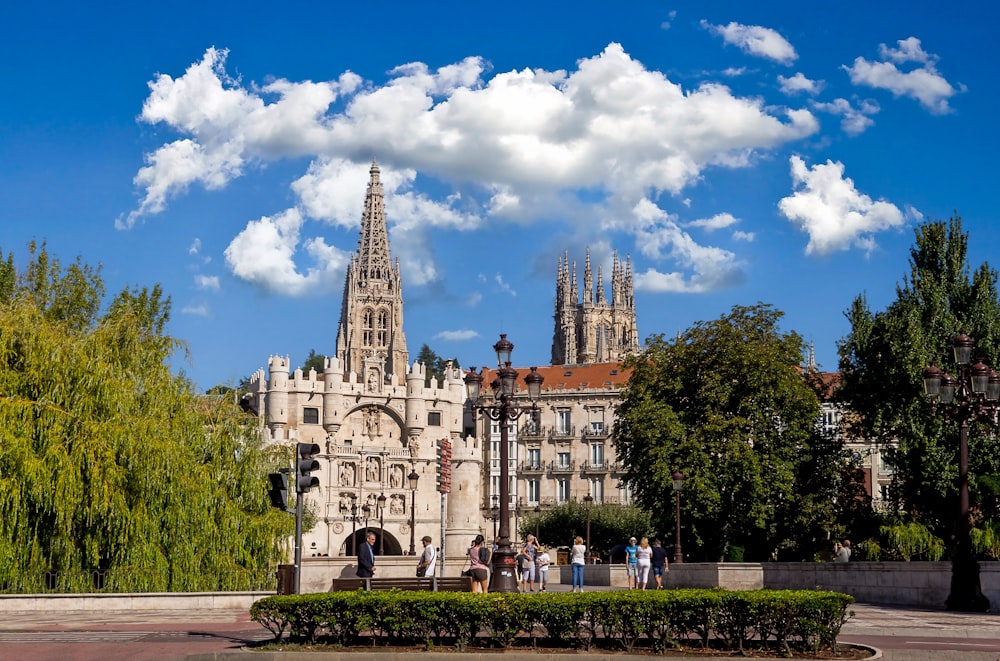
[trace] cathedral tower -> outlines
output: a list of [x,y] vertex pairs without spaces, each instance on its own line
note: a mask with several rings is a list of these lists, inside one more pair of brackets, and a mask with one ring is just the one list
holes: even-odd
[[577,289],[576,262],[570,265],[568,253],[559,260],[557,276],[554,318],[555,324],[552,348],[552,365],[560,365],[600,363],[621,361],[627,354],[639,352],[631,266],[630,259],[621,262],[616,251],[613,256],[610,300],[606,297],[602,267],[598,266],[596,292],[588,247],[586,254],[583,299],[582,303]]
[[407,372],[408,355],[403,328],[403,304],[399,263],[393,264],[390,256],[385,217],[384,194],[378,165],[373,161],[366,195],[358,251],[352,255],[346,274],[341,315],[336,342],[336,355],[345,373],[355,373],[359,381],[380,388],[394,374],[402,382]]

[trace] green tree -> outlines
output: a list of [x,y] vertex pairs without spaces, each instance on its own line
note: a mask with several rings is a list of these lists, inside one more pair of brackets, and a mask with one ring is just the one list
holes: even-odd
[[[591,552],[598,554],[607,561],[613,547],[626,543],[630,536],[647,536],[651,539],[655,536],[653,520],[649,512],[638,507],[613,504],[595,504],[590,506],[590,532]],[[541,544],[555,547],[562,546],[571,547],[576,536],[586,539],[587,527],[587,505],[581,502],[571,501],[557,507],[544,509],[538,514],[531,512],[520,519],[518,534],[521,540],[534,533],[537,525]]]
[[443,383],[446,366],[450,359],[453,369],[461,367],[457,358],[445,359],[440,356],[430,348],[427,344],[422,344],[416,360],[426,367],[426,372],[425,385],[429,385],[431,378],[436,378],[439,385]]
[[[921,371],[932,362],[955,374],[950,348],[953,337],[963,331],[976,339],[975,355],[996,366],[1000,357],[1000,305],[997,294],[997,272],[984,263],[970,276],[967,254],[968,236],[962,229],[961,219],[957,216],[945,221],[927,221],[915,229],[915,243],[910,251],[910,271],[896,289],[896,298],[883,311],[871,312],[864,296],[859,294],[845,314],[852,328],[838,349],[843,383],[837,394],[844,405],[854,413],[848,435],[877,440],[894,469],[891,495],[899,509],[912,519],[929,527],[935,535],[950,538],[957,505],[957,424],[940,416],[932,417],[922,392]],[[970,499],[980,515],[998,517],[992,487],[1000,477],[1000,444],[986,424],[974,422],[969,429],[970,459]]]
[[798,333],[780,333],[778,323],[783,314],[765,303],[750,307],[736,306],[729,314],[711,322],[700,322],[670,342],[659,335],[649,339],[645,350],[624,363],[631,373],[618,408],[614,437],[617,454],[629,471],[624,477],[639,504],[653,512],[660,530],[674,529],[672,472],[679,469],[686,478],[681,495],[684,551],[696,559],[724,560],[731,547],[744,547],[747,560],[784,556],[811,557],[831,526],[843,452],[836,440],[822,437],[817,428],[820,412],[818,396],[799,370],[804,344]]
[[[268,507],[265,475],[278,460],[262,442],[257,426],[230,398],[204,398],[195,394],[189,381],[170,372],[169,358],[184,345],[164,332],[171,304],[159,287],[122,291],[100,312],[104,286],[98,274],[78,261],[65,270],[44,250],[31,247],[32,261],[18,277],[16,289],[0,306],[0,584],[8,591],[41,591],[45,572],[55,572],[57,590],[179,591],[258,588],[270,584],[270,572],[280,557],[291,526],[287,516]],[[107,571],[104,585],[93,584],[95,571]]]
[[310,349],[309,356],[301,368],[304,374],[308,374],[311,369],[314,369],[318,374],[322,374],[325,368],[325,360],[326,356],[316,353],[315,349]]

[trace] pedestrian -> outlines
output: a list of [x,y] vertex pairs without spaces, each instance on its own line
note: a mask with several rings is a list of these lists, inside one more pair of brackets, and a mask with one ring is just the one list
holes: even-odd
[[572,582],[573,592],[583,592],[584,572],[587,547],[584,545],[582,537],[576,535],[571,551]]
[[536,559],[538,543],[534,535],[529,534],[526,539],[525,549],[531,561],[528,567],[528,578],[530,585],[530,590],[535,591],[536,573]]
[[545,547],[539,546],[536,558],[538,577],[538,582],[540,587],[540,591],[546,591],[548,580],[549,566],[551,563],[551,559]]
[[666,549],[662,547],[661,541],[657,538],[653,541],[651,567],[656,583],[656,589],[662,589],[662,583],[664,575],[669,570],[668,559],[668,555]]
[[844,539],[842,543],[835,545],[836,559],[837,562],[848,562],[852,553],[850,539]]
[[488,567],[492,556],[492,552],[485,544],[485,540],[483,535],[477,535],[468,550],[468,554],[470,561],[470,570],[472,575],[474,592],[488,593],[489,570]]
[[625,549],[626,553],[626,561],[627,573],[628,589],[633,589],[637,588],[638,568],[637,549],[638,551],[637,541],[635,537],[631,537],[628,544]]
[[356,573],[357,577],[368,578],[373,577],[376,569],[375,564],[374,544],[376,537],[375,532],[368,532],[366,536],[366,542],[359,547],[357,557],[358,565]]
[[520,574],[521,592],[529,592],[529,582],[532,584],[531,591],[534,591],[533,582],[529,580],[531,575],[534,563],[533,558],[529,555],[527,545],[521,547],[516,556],[517,564]]
[[647,537],[642,537],[636,552],[637,562],[637,577],[639,588],[637,589],[645,590],[651,565],[652,554],[652,550]]
[[429,536],[425,536],[421,539],[424,548],[417,566],[416,577],[433,576],[436,566],[436,551],[432,544],[432,538]]

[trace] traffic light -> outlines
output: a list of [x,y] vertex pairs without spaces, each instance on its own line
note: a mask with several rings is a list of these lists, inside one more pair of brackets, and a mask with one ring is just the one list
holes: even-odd
[[270,486],[269,495],[271,505],[276,508],[287,510],[288,502],[288,477],[286,473],[270,473],[268,476]]
[[320,486],[320,482],[319,478],[311,475],[311,472],[320,469],[320,464],[314,457],[320,453],[320,448],[318,444],[312,443],[297,443],[297,474],[296,491],[300,494],[308,492],[311,488]]

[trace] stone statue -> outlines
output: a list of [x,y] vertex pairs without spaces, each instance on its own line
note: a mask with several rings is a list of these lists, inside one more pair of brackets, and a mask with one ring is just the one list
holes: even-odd
[[370,482],[378,482],[380,479],[380,469],[379,460],[373,457],[369,457],[367,465],[367,480]]
[[405,505],[403,496],[393,495],[390,502],[389,510],[391,515],[401,515],[405,513]]

